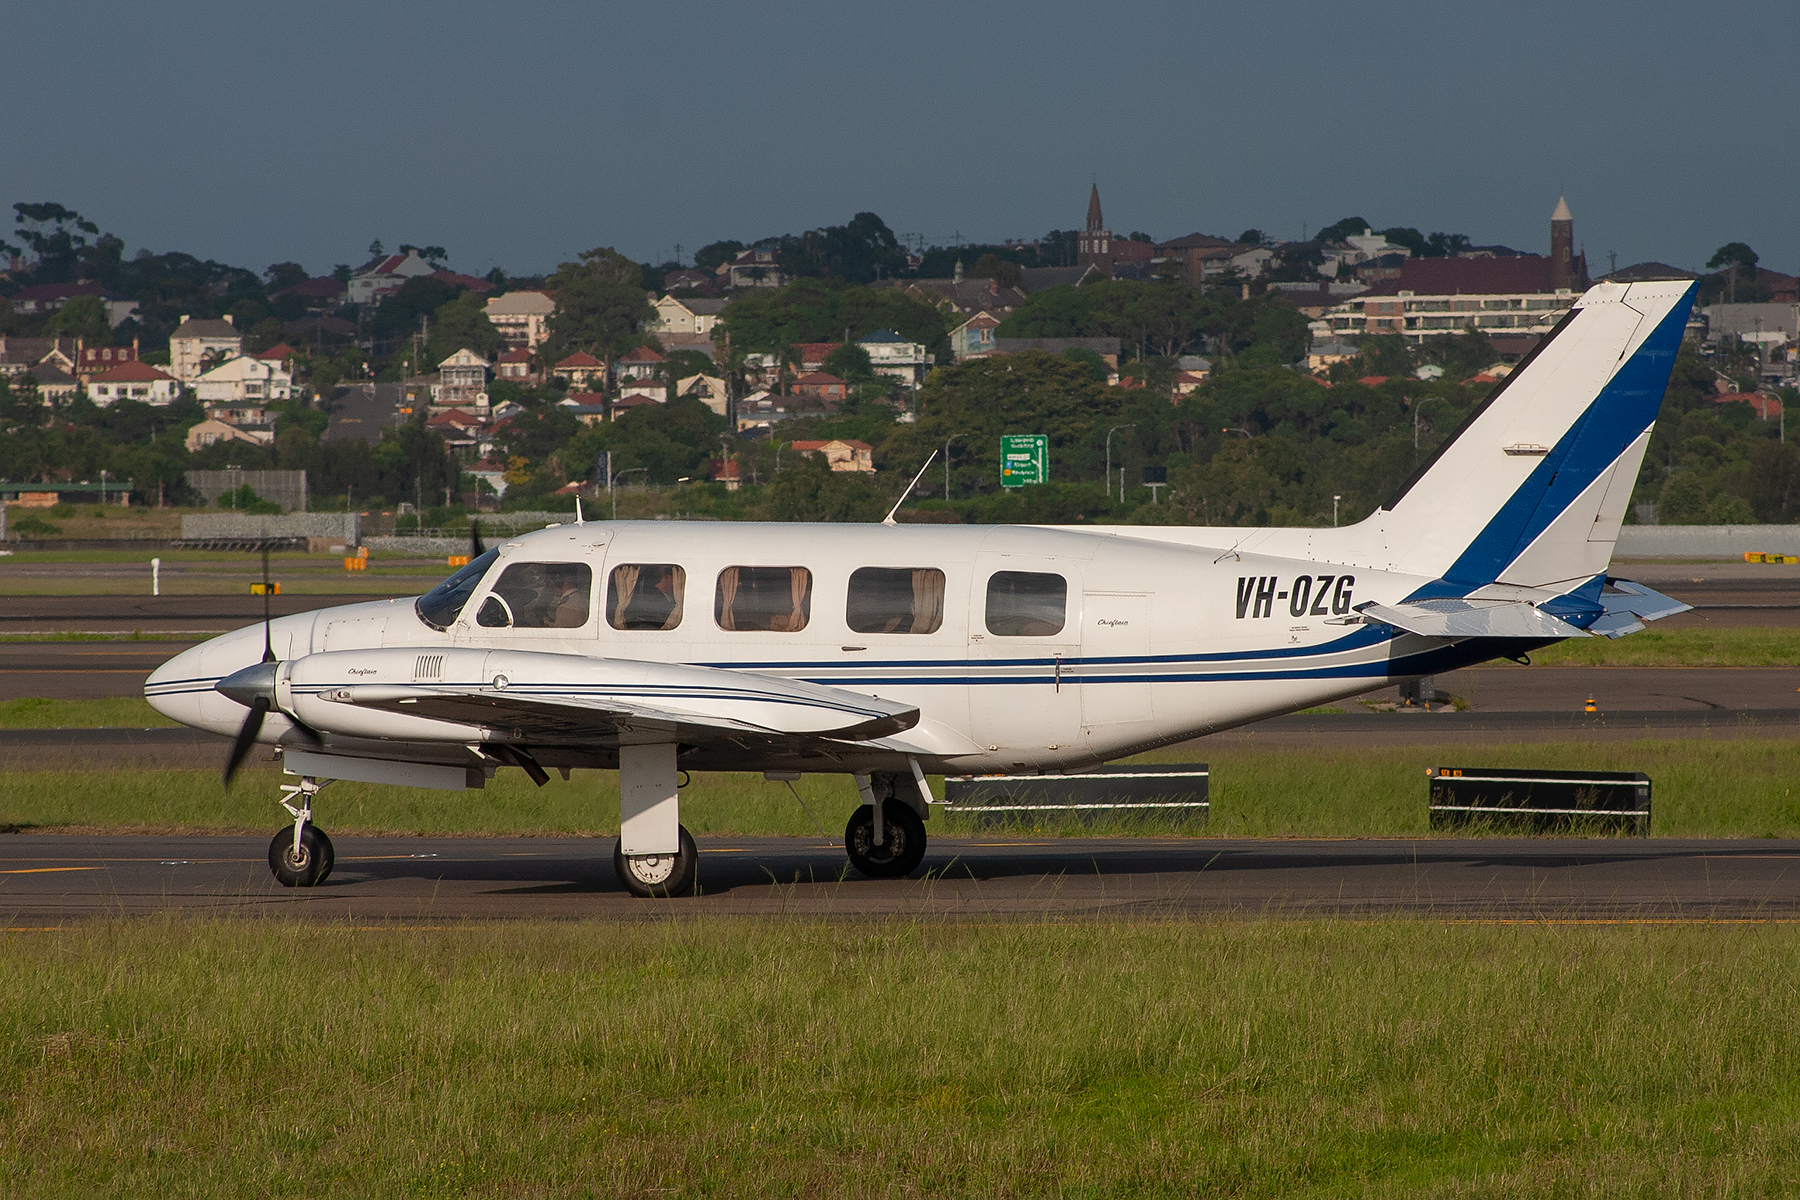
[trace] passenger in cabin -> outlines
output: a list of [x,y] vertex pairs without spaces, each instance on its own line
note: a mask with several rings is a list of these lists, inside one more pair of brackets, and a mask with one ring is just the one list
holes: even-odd
[[611,574],[608,602],[608,622],[614,629],[667,631],[679,627],[683,616],[684,569],[674,564],[623,564],[614,568]]

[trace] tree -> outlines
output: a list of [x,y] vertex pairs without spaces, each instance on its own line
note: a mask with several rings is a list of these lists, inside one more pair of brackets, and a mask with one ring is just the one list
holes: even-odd
[[855,283],[868,283],[885,276],[890,277],[906,271],[906,256],[896,237],[878,215],[867,211],[855,215],[846,225],[826,227],[780,238],[776,259],[787,276],[799,278],[839,279]]
[[1250,228],[1242,232],[1235,241],[1239,244],[1261,246],[1268,240],[1263,231],[1256,228]]
[[948,329],[942,311],[897,290],[853,287],[841,281],[802,279],[778,289],[751,289],[733,299],[721,315],[721,324],[729,334],[734,351],[778,352],[795,343],[845,340],[846,329],[851,341],[882,328],[890,329],[941,358],[948,353]]
[[590,427],[568,442],[566,452],[571,463],[591,464],[599,452],[612,451],[614,475],[632,468],[647,468],[650,482],[670,484],[683,477],[703,477],[707,463],[720,452],[720,435],[728,431],[728,422],[694,397],[681,397],[660,405],[646,405],[628,410],[612,422]]
[[860,473],[831,471],[822,455],[794,455],[784,462],[782,471],[774,477],[764,497],[761,516],[766,520],[824,522],[871,522],[880,520],[889,505],[875,491],[868,476]]
[[272,292],[279,291],[307,281],[311,277],[301,264],[289,261],[269,265],[264,274],[268,290]]
[[427,363],[439,363],[465,347],[489,361],[502,344],[502,336],[485,315],[485,303],[482,297],[472,292],[466,292],[436,310],[427,347]]
[[1317,235],[1318,242],[1328,242],[1341,241],[1350,236],[1360,235],[1365,229],[1372,228],[1363,217],[1346,217],[1320,229]]
[[546,285],[557,297],[557,312],[550,318],[548,352],[553,360],[576,350],[584,350],[606,359],[616,358],[644,341],[638,329],[655,316],[642,287],[642,268],[612,248],[598,248],[581,253],[577,262],[564,262]]
[[720,240],[701,247],[693,256],[695,268],[708,272],[733,259],[747,248],[744,243],[734,240]]
[[112,329],[105,304],[98,296],[82,295],[70,299],[50,317],[45,326],[46,333],[68,335],[82,338],[90,345],[102,346],[110,344]]
[[1726,269],[1728,276],[1729,297],[1734,301],[1737,287],[1741,279],[1747,277],[1754,279],[1759,259],[1755,251],[1743,242],[1732,242],[1718,248],[1705,265],[1708,270]]
[[992,252],[981,255],[967,272],[969,277],[994,279],[1001,286],[1018,287],[1022,280],[1022,269],[1017,263],[1001,258]]
[[58,203],[48,201],[40,203],[15,203],[15,235],[37,258],[33,277],[40,283],[66,282],[74,278],[81,250],[89,245],[87,235],[100,235],[99,227],[76,212]]
[[852,342],[840,345],[827,356],[822,366],[825,371],[848,382],[863,382],[874,378],[874,374],[871,357],[863,347]]

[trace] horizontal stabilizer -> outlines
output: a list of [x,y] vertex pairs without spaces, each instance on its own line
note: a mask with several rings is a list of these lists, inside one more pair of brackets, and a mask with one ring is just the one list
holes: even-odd
[[1430,637],[1454,639],[1477,638],[1558,639],[1589,636],[1585,631],[1525,602],[1447,599],[1432,599],[1389,605],[1372,602],[1355,607],[1366,622],[1385,624],[1402,631]]
[[1591,632],[1614,639],[1644,629],[1645,623],[1692,610],[1692,606],[1631,581],[1609,577],[1599,599],[1606,612],[1589,626]]

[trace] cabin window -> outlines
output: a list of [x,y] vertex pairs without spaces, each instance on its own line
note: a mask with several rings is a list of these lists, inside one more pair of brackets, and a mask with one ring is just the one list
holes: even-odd
[[423,622],[440,631],[445,630],[457,619],[473,592],[496,559],[500,550],[496,547],[478,556],[421,597],[415,604],[415,611]]
[[674,630],[682,621],[685,572],[681,566],[670,564],[621,564],[610,573],[607,607],[608,622],[613,628],[623,630]]
[[522,563],[509,564],[477,613],[477,625],[488,628],[569,629],[581,627],[588,622],[592,569],[583,563]]
[[985,622],[988,632],[996,636],[1015,637],[1047,636],[1057,634],[1064,628],[1066,617],[1067,582],[1061,575],[1046,573],[1000,571],[990,577],[987,588]]
[[732,566],[719,573],[715,599],[715,618],[720,629],[731,631],[797,632],[805,628],[809,621],[812,580],[810,571],[803,567]]
[[847,600],[847,618],[850,629],[860,633],[931,634],[942,626],[946,576],[936,568],[861,568],[851,574]]

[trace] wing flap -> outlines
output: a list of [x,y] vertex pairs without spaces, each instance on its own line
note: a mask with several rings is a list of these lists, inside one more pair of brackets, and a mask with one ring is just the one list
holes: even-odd
[[1530,604],[1517,601],[1477,601],[1436,599],[1390,605],[1371,602],[1356,607],[1366,621],[1385,624],[1399,630],[1433,638],[1461,639],[1472,638],[1560,639],[1589,636],[1585,631]]

